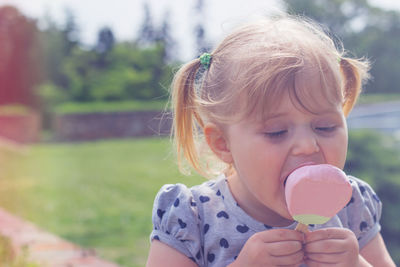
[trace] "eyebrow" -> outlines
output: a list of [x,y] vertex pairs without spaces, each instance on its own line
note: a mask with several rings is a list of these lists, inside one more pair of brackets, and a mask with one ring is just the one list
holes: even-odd
[[286,112],[282,112],[280,113],[271,113],[266,115],[268,116],[265,116],[265,120],[273,119],[279,117],[285,116],[289,114]]
[[[318,116],[323,115],[336,114],[337,112],[337,110],[333,109],[325,109],[323,110],[318,111],[315,113],[310,113],[313,115]],[[265,120],[275,119],[274,118],[290,115],[288,114],[290,113],[285,112],[280,112],[276,113],[270,113],[265,116]]]

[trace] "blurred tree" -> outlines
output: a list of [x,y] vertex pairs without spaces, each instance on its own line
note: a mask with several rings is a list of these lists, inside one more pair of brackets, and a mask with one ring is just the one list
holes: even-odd
[[152,85],[152,69],[155,67],[151,65],[153,52],[150,48],[146,49],[140,49],[133,44],[127,43],[123,43],[121,44],[117,44],[110,55],[112,63],[107,70],[103,71],[101,75],[96,75],[98,78],[92,80],[93,92],[93,98],[96,100],[112,100],[135,99],[148,99],[154,97],[159,94],[153,90]]
[[101,28],[98,33],[97,43],[95,49],[97,53],[103,54],[109,52],[113,48],[115,41],[114,35],[111,29],[112,28],[106,27]]
[[43,54],[41,61],[44,66],[44,81],[39,87],[37,91],[41,104],[40,108],[42,116],[42,120],[44,129],[51,129],[52,113],[52,108],[56,105],[71,98],[70,95],[70,89],[71,79],[64,70],[64,64],[66,59],[71,55],[73,51],[79,47],[79,30],[75,21],[75,17],[71,10],[67,9],[65,11],[65,20],[61,26],[57,24],[48,13],[44,18],[43,28],[39,34],[40,45],[42,48]]
[[168,9],[164,14],[160,27],[154,25],[151,12],[148,3],[143,4],[143,13],[145,14],[140,28],[138,33],[138,37],[135,39],[135,43],[142,48],[147,48],[153,46],[160,46],[163,51],[163,63],[170,62],[177,59],[174,53],[176,43],[171,34],[170,14]]
[[79,48],[80,41],[79,38],[79,29],[75,21],[75,16],[70,9],[65,9],[65,20],[62,26],[57,25],[53,19],[48,14],[45,18],[44,28],[40,33],[40,44],[44,52],[42,60],[44,63],[46,82],[46,84],[52,83],[53,84],[52,88],[58,88],[65,91],[61,94],[66,94],[69,87],[69,79],[63,71],[62,69],[64,60],[69,57],[74,50]]
[[50,81],[56,85],[56,86],[64,88],[68,87],[68,81],[66,76],[62,73],[61,68],[64,58],[68,56],[70,52],[70,48],[68,48],[70,45],[66,40],[63,32],[49,15],[45,19],[46,28],[40,32],[40,40],[41,46],[45,52],[42,61],[44,63],[46,79],[48,81]]
[[199,55],[205,52],[210,52],[211,48],[211,44],[207,41],[204,24],[203,24],[205,20],[204,7],[204,0],[197,0],[196,4],[195,9],[196,16],[198,21],[197,22],[194,29],[196,46],[197,51],[195,52],[199,54]]
[[347,160],[345,168],[345,172],[360,178],[369,182],[377,193],[383,204],[383,212],[381,222],[382,228],[381,233],[390,252],[396,263],[400,265],[400,215],[399,211],[400,199],[400,147],[398,142],[390,135],[385,135],[370,131],[351,131],[349,135],[349,148]]
[[42,44],[46,53],[45,57],[47,80],[40,88],[40,95],[46,102],[48,114],[52,106],[64,101],[114,101],[131,99],[140,100],[147,100],[157,98],[166,98],[167,94],[165,90],[172,78],[172,71],[169,64],[174,60],[171,52],[175,44],[170,32],[169,13],[166,11],[161,27],[157,28],[153,24],[149,7],[146,3],[144,7],[145,13],[144,20],[140,29],[138,38],[133,42],[120,43],[116,41],[112,29],[106,26],[99,30],[97,42],[92,49],[80,45],[78,31],[72,12],[66,13],[66,21],[62,27],[58,26],[48,17],[46,28],[41,33]]
[[84,50],[77,46],[71,53],[69,57],[64,58],[62,65],[62,71],[66,76],[68,80],[68,86],[67,90],[70,100],[79,101],[83,102],[92,100],[91,94],[91,90],[90,86],[91,82],[90,80],[96,70],[95,70],[94,66],[96,62],[96,54],[94,51],[90,51]]
[[371,72],[373,78],[371,82],[367,84],[365,89],[367,93],[386,92],[400,92],[400,75],[400,63],[397,59],[400,54],[400,22],[400,13],[396,11],[386,11],[370,5],[367,0],[319,0],[315,1],[309,0],[284,0],[288,12],[292,14],[298,14],[307,16],[323,24],[335,39],[336,34],[343,41],[345,48],[355,54],[355,56],[367,56],[373,64]]
[[155,41],[163,50],[163,56],[162,58],[164,63],[166,63],[171,62],[177,59],[177,56],[175,55],[177,42],[173,39],[171,33],[170,18],[170,14],[168,10],[164,15],[163,20],[161,27],[157,32]]
[[324,24],[332,33],[336,34],[342,38],[346,38],[348,34],[352,35],[354,31],[360,30],[359,27],[366,23],[371,8],[367,0],[319,0],[315,1],[307,0],[284,0],[287,6],[287,13],[304,15]]
[[[141,51],[140,53],[136,53],[136,59],[135,66],[138,67],[137,70],[142,71],[146,69],[151,78],[150,78],[146,87],[135,86],[127,90],[129,96],[137,99],[166,98],[167,93],[164,91],[163,86],[169,86],[167,85],[172,79],[172,72],[169,64],[175,60],[176,60],[175,51],[176,43],[172,37],[170,27],[170,16],[168,10],[165,13],[160,27],[155,26],[153,23],[149,5],[147,3],[143,6],[145,15],[141,27],[139,31],[139,35],[134,44],[136,51]],[[146,75],[142,77],[147,77]]]
[[75,47],[79,45],[79,29],[77,24],[75,20],[75,16],[72,10],[67,8],[66,10],[65,8],[65,24],[61,31],[64,41],[65,46],[64,49],[65,49],[63,54],[68,55],[70,54]]
[[95,65],[95,67],[104,69],[109,67],[111,63],[111,61],[110,54],[114,46],[115,42],[115,40],[114,35],[110,27],[104,26],[106,27],[101,28],[98,33],[97,43],[94,49],[97,55]]
[[36,21],[27,18],[14,7],[10,6],[4,6],[0,8],[0,104],[10,104],[17,103],[32,106],[34,106],[38,103],[34,92],[36,87],[42,80],[41,52],[38,43],[38,31]]
[[[161,46],[154,46],[145,48],[141,48],[135,44],[126,42],[128,43],[116,43],[111,51],[107,52],[107,68],[99,64],[99,53],[95,50],[85,50],[80,48],[76,48],[69,57],[65,59],[62,65],[63,73],[67,76],[69,81],[68,96],[71,101],[114,101],[131,99],[142,100],[147,100],[157,98],[166,98],[166,93],[163,88],[162,84],[167,85],[170,79],[171,68],[163,64],[163,50]],[[158,76],[154,75],[155,70],[159,70]]]
[[364,54],[371,58],[373,64],[371,71],[373,78],[372,82],[366,85],[366,92],[379,93],[383,93],[387,92],[394,93],[400,93],[400,88],[398,85],[400,82],[400,62],[398,59],[400,56],[400,46],[398,45],[400,42],[400,13],[393,11],[383,11],[376,8],[373,13],[369,18],[369,22],[363,30],[347,38],[346,42],[360,55]]
[[143,6],[144,16],[141,27],[140,27],[138,39],[137,37],[136,41],[140,46],[153,45],[156,39],[156,32],[155,28],[153,24],[152,16],[149,5],[146,1]]

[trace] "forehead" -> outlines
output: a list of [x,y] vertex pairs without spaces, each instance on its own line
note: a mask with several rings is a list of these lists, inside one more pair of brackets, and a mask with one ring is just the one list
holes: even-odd
[[335,74],[329,71],[330,70],[324,71],[316,67],[310,66],[302,68],[291,75],[287,75],[285,81],[279,83],[265,91],[265,94],[259,98],[259,102],[254,110],[257,120],[263,120],[269,117],[277,111],[283,109],[289,105],[293,105],[297,109],[303,112],[307,112],[313,114],[317,114],[329,110],[336,110],[342,106],[343,98],[341,92],[340,82],[337,78]]
[[272,107],[262,114],[262,120],[265,120],[279,116],[291,114],[292,111],[295,110],[307,115],[316,115],[341,112],[341,105],[332,103],[327,101],[326,98],[316,97],[311,100],[307,99],[307,103],[302,102],[301,103],[299,99],[291,97],[290,92],[283,94],[281,98],[276,103],[275,107]]
[[338,105],[342,103],[342,96],[340,83],[334,73],[329,69],[319,69],[314,66],[306,66],[295,74],[294,83],[291,88],[287,88],[290,97],[294,105],[299,105],[306,110],[312,113],[317,112],[322,109]]

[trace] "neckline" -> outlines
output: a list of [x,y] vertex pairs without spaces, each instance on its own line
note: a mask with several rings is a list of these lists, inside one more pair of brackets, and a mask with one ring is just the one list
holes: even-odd
[[240,223],[244,224],[254,231],[258,232],[270,229],[294,229],[298,223],[295,221],[291,224],[287,226],[282,227],[274,226],[270,226],[263,223],[255,219],[244,211],[238,204],[234,198],[229,188],[228,182],[225,175],[221,174],[218,178],[219,189],[224,197],[224,203],[229,213],[233,215]]

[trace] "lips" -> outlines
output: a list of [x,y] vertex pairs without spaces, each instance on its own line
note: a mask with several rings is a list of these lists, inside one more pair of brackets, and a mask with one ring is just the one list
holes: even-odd
[[306,163],[302,163],[298,165],[289,172],[285,177],[284,182],[283,180],[283,184],[285,187],[288,178],[291,173],[297,169],[304,166],[315,165],[317,165],[317,163],[313,162],[304,162]]

